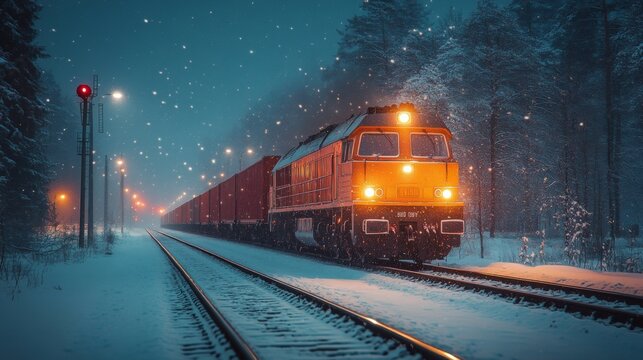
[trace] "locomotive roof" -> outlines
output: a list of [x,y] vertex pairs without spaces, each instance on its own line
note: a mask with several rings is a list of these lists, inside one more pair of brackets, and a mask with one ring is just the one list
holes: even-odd
[[[372,112],[370,108],[368,113],[354,115],[342,123],[330,125],[321,130],[317,133],[309,137],[298,145],[291,149],[278,161],[273,170],[275,171],[285,167],[291,163],[326,146],[335,142],[346,138],[360,126],[390,126],[396,120],[392,120],[396,115],[392,112]],[[418,116],[420,122],[413,125],[437,128],[446,128],[444,122],[436,117]]]

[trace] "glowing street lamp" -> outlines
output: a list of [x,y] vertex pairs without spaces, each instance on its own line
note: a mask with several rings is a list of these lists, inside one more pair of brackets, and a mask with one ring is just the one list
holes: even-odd
[[51,215],[53,219],[54,230],[56,230],[58,223],[57,207],[56,206],[58,201],[64,202],[66,200],[67,196],[66,194],[62,193],[60,194],[55,194],[53,198],[52,208],[51,211]]
[[124,160],[123,160],[122,156],[118,158],[116,162],[119,167],[120,176],[121,194],[121,235],[125,234],[124,233],[124,200],[125,192],[127,192],[130,190],[125,188],[124,180],[125,176]]
[[[113,98],[117,100],[121,100],[123,97],[123,93],[119,91],[115,91],[111,94],[112,98]],[[108,95],[110,94],[105,94]]]

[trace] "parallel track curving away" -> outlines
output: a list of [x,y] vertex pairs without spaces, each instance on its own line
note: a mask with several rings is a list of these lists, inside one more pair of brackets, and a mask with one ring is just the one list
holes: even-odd
[[643,307],[643,297],[641,296],[619,293],[611,291],[559,284],[550,282],[535,280],[531,280],[509,276],[483,273],[482,272],[435,265],[423,264],[422,269],[426,270],[470,277],[479,279],[496,281],[504,283],[529,287],[536,289],[560,291],[570,294],[574,294],[586,297],[593,297],[599,300],[614,302],[621,302],[625,304]]
[[[451,277],[425,273],[396,267],[384,266],[373,266],[372,269],[420,280],[460,287],[464,289],[493,294],[518,301],[522,300],[548,307],[553,307],[566,312],[603,320],[611,324],[627,326],[631,328],[643,328],[643,315],[633,312],[558,297],[539,294],[522,289],[515,289],[495,286],[474,281],[458,279]],[[533,284],[529,281],[521,279],[520,283],[513,283],[524,287],[541,288],[542,284]],[[559,285],[556,290],[566,291],[567,287]],[[584,295],[593,294],[588,288]],[[571,293],[576,294],[575,289],[570,289]],[[492,280],[502,282],[499,278]],[[457,275],[466,275],[462,273]],[[553,288],[546,290],[554,290]]]
[[369,330],[372,334],[383,339],[388,339],[405,347],[411,354],[416,353],[424,358],[435,359],[457,359],[457,357],[436,347],[428,344],[400,330],[394,328],[377,320],[340,305],[327,300],[319,296],[252,269],[248,267],[221,256],[213,252],[158,230],[154,230],[159,234],[215,259],[237,270],[254,278],[261,279],[262,281],[297,297],[306,300],[322,310],[331,312],[335,316],[349,319],[357,325]]

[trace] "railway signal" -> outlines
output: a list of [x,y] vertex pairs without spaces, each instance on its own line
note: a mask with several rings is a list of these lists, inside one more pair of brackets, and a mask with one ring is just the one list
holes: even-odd
[[86,200],[85,196],[86,180],[86,169],[87,161],[86,163],[87,151],[87,132],[88,108],[89,100],[92,94],[92,91],[89,85],[82,84],[77,87],[76,92],[82,101],[81,114],[82,121],[81,125],[82,129],[81,148],[81,178],[80,201],[79,237],[79,247],[85,247],[85,206]]

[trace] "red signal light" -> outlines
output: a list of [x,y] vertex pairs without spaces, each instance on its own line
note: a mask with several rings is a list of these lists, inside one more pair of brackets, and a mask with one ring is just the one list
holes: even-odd
[[78,96],[83,99],[85,100],[90,97],[92,92],[91,88],[87,85],[86,84],[82,84],[78,86],[76,91]]

